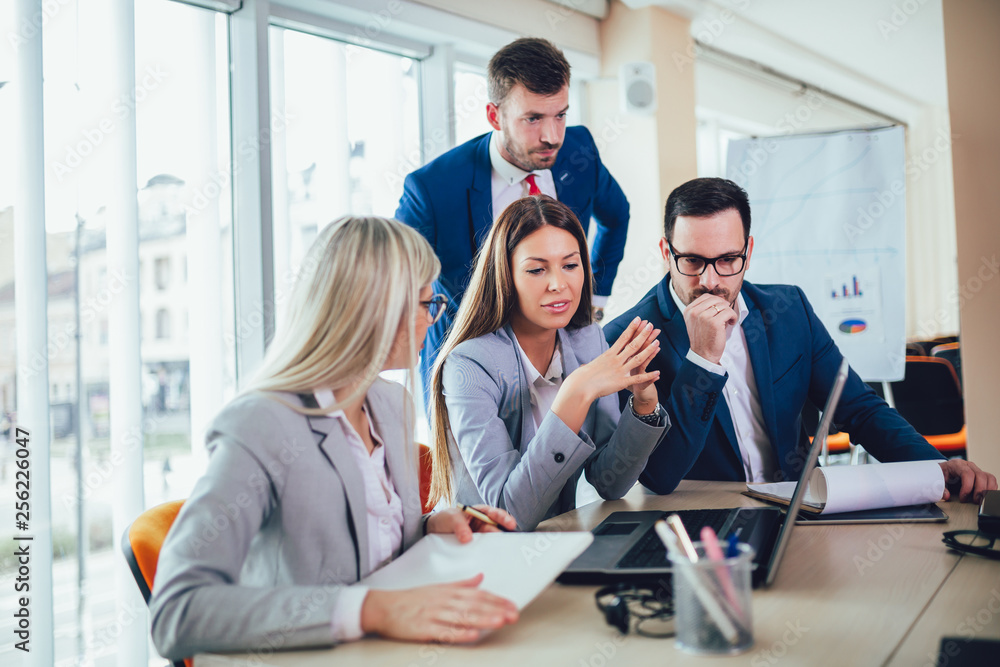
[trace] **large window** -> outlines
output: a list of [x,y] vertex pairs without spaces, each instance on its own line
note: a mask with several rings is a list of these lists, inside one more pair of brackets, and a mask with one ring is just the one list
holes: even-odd
[[405,174],[422,164],[417,83],[418,63],[412,59],[273,26],[269,32],[271,55],[271,76],[275,301],[279,306],[288,297],[297,267],[320,229],[345,214],[393,216],[398,203]]
[[486,107],[488,100],[487,78],[484,71],[469,66],[457,65],[454,74],[454,121],[456,140],[456,144],[461,144],[468,140],[492,130],[486,119]]
[[[342,214],[393,216],[406,174],[423,165],[428,118],[421,119],[421,86],[431,80],[455,82],[455,114],[448,118],[460,142],[486,131],[484,72],[474,66],[428,63],[448,70],[422,79],[420,57],[434,52],[434,44],[359,24],[363,39],[349,45],[317,34],[337,34],[331,24],[358,19],[335,15],[337,3],[244,0],[241,12],[232,17],[173,0],[135,1],[135,35],[119,35],[109,28],[108,12],[125,4],[63,0],[42,3],[46,262],[47,286],[32,298],[47,305],[48,377],[30,376],[49,390],[55,665],[135,664],[148,629],[119,622],[125,601],[118,599],[115,578],[121,571],[120,530],[112,525],[113,507],[139,513],[113,480],[123,463],[113,453],[111,414],[119,415],[110,367],[123,326],[140,338],[140,354],[129,369],[140,391],[142,466],[127,472],[141,477],[144,507],[187,496],[206,465],[202,438],[210,419],[237,390],[237,368],[251,374],[260,354],[246,328],[269,329],[271,309],[251,311],[251,304],[274,300],[278,319],[302,257],[321,229]],[[0,498],[14,497],[7,439],[18,404],[13,235],[18,220],[15,199],[19,165],[14,90],[16,49],[6,46],[23,29],[14,20],[14,3],[0,1],[0,157],[0,232]],[[137,274],[125,275],[109,259],[109,234],[133,205],[137,214]],[[111,47],[135,43],[135,85],[125,93],[111,88],[112,72],[126,50]],[[264,182],[251,159],[240,159],[248,137],[268,143],[271,181]],[[272,22],[313,30],[305,8],[332,16],[316,17],[315,34],[274,26],[260,36],[247,15],[270,10]],[[139,316],[124,325],[115,316],[119,299],[138,293]],[[0,665],[16,659],[11,641],[0,641]],[[131,123],[136,125],[134,162],[117,148],[131,146]],[[267,48],[269,64],[261,71],[253,48]],[[11,573],[11,557],[0,555],[0,580]],[[9,591],[0,591],[0,608],[14,608]],[[271,217],[254,208],[260,201],[271,201]],[[255,86],[270,93],[268,100],[252,99]],[[10,542],[10,525],[0,527],[0,542]],[[40,571],[51,565],[41,556],[32,565]],[[255,113],[269,105],[269,117],[261,122]],[[164,664],[149,647],[150,665]],[[298,22],[280,14],[293,6]],[[44,595],[32,603],[44,609]],[[128,195],[115,188],[127,182]]]
[[[14,317],[14,248],[13,244],[14,204],[17,170],[16,160],[9,157],[15,155],[15,112],[12,82],[15,76],[15,51],[5,46],[0,49],[0,156],[7,156],[0,160],[0,493],[4,493],[4,499],[12,498],[13,488],[7,481],[10,477],[7,442],[10,436],[16,405],[15,401],[16,335]],[[14,3],[0,3],[0,35],[9,35],[14,29]],[[10,534],[7,526],[0,526],[0,542]],[[4,660],[2,650],[0,650],[0,660]],[[0,579],[5,574],[0,570]]]
[[[119,462],[113,455],[110,437],[109,314],[115,302],[139,281],[141,319],[151,327],[141,346],[141,358],[134,370],[142,385],[142,436],[146,506],[188,495],[202,468],[199,456],[205,420],[234,390],[233,305],[227,39],[227,17],[167,0],[135,2],[136,85],[125,97],[109,90],[107,73],[112,67],[106,19],[94,2],[62,1],[44,24],[45,179],[51,452],[52,527],[54,550],[56,665],[115,665],[116,661],[115,570],[121,566],[120,536],[112,533],[113,475]],[[109,144],[119,139],[132,120],[136,122],[139,259],[147,273],[133,276],[108,271],[106,230],[115,177],[127,171]],[[0,401],[0,428],[10,421],[1,416],[13,411],[16,344],[11,330],[13,313],[13,264],[0,254]],[[17,159],[4,159],[0,168],[0,253],[10,252],[9,235],[15,215],[12,196]],[[0,155],[11,156],[11,103],[6,87],[0,89]],[[10,3],[3,3],[0,25],[6,59]],[[0,479],[0,495],[13,498],[12,475]],[[190,339],[181,324],[190,317],[200,335]],[[6,639],[0,643],[0,664],[17,658],[5,652]],[[0,60],[0,82],[11,77],[5,60]],[[0,540],[8,542],[9,526],[2,526]],[[196,280],[184,281],[184,265]],[[80,454],[84,465],[78,476],[76,460]],[[82,588],[76,585],[81,567],[84,576]]]

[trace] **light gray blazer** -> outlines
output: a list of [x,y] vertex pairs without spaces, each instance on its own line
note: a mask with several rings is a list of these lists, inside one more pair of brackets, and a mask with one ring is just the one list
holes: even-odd
[[[172,526],[161,551],[150,605],[153,641],[161,654],[172,661],[203,652],[332,645],[331,614],[342,588],[369,574],[366,505],[361,473],[348,447],[339,421],[329,417],[305,417],[274,399],[275,395],[290,404],[303,405],[295,394],[251,394],[236,399],[222,410],[207,432],[210,464]],[[404,507],[403,549],[410,547],[422,534],[416,449],[401,416],[415,414],[403,387],[379,379],[368,392],[368,405],[373,424],[385,443],[388,472]]]
[[[617,393],[599,399],[591,405],[580,433],[573,433],[559,417],[549,411],[536,430],[532,416],[527,375],[508,324],[498,331],[460,344],[448,355],[443,368],[443,388],[451,429],[452,470],[457,502],[470,504],[482,502],[505,509],[516,519],[521,530],[533,530],[540,521],[574,508],[577,482],[582,471],[604,499],[618,499],[632,487],[670,423],[658,428],[639,421],[628,408],[621,412]],[[577,330],[559,329],[558,333],[565,377],[609,348],[600,326],[593,324]]]

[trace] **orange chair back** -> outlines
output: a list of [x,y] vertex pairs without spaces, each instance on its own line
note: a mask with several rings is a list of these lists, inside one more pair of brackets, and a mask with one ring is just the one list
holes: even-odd
[[902,381],[892,382],[892,389],[897,411],[922,435],[942,453],[957,454],[966,450],[966,434],[964,412],[964,402],[960,383],[952,364],[943,359],[935,357],[909,356],[906,360],[905,376]]
[[419,483],[420,497],[423,513],[428,513],[434,508],[429,503],[430,488],[433,466],[433,455],[431,450],[427,445],[419,444]]
[[961,358],[960,344],[955,342],[936,345],[931,350],[931,357],[936,358],[945,359],[952,365],[960,384],[962,383]]
[[[147,605],[150,599],[156,572],[160,550],[167,534],[185,501],[180,500],[167,502],[147,510],[137,517],[124,533],[122,547],[126,560]],[[173,664],[192,667],[193,662],[190,658]]]
[[828,436],[827,441],[828,453],[833,454],[847,453],[851,451],[849,434],[846,432],[838,432]]

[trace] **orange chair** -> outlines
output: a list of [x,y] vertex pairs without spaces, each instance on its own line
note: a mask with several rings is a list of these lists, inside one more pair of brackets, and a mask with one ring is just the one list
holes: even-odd
[[433,454],[430,448],[426,445],[418,443],[419,447],[419,488],[423,514],[429,513],[433,508],[429,503],[429,498],[431,481],[433,466]]
[[[149,509],[138,516],[126,530],[122,542],[122,547],[126,560],[147,605],[150,601],[160,550],[167,534],[185,501],[179,500],[165,503]],[[173,662],[174,667],[192,667],[194,662],[190,659]]]
[[[821,464],[827,466],[829,454],[836,454],[849,453],[853,452],[853,448],[848,432],[836,431],[836,426],[831,426],[831,432],[828,436],[826,442],[826,455]],[[819,418],[819,411],[811,402],[807,402],[804,406],[802,412],[802,420],[804,428],[809,432],[815,432],[818,426]],[[813,436],[809,436],[810,443],[814,440]]]
[[949,362],[941,358],[918,356],[907,356],[904,380],[891,383],[893,397],[896,409],[914,428],[942,453],[948,456],[964,455],[966,448],[966,433],[964,413],[964,402],[960,383],[953,367]]
[[846,453],[851,451],[851,445],[849,435],[847,432],[837,432],[828,436],[827,443],[828,453],[833,454],[837,454]]
[[961,386],[963,381],[961,369],[961,363],[960,344],[956,342],[937,344],[931,350],[931,356],[935,358],[941,358],[950,362],[955,371]]
[[930,350],[937,345],[959,342],[959,337],[956,335],[948,335],[944,336],[939,336],[928,339],[918,341],[926,350]]

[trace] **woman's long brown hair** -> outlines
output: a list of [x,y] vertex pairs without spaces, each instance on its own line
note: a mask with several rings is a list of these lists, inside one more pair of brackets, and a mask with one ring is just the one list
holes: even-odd
[[512,253],[525,238],[547,225],[569,232],[578,241],[584,275],[584,282],[578,307],[568,326],[572,328],[587,326],[592,322],[592,276],[584,230],[574,213],[565,205],[545,195],[533,195],[516,200],[504,210],[494,224],[476,259],[475,268],[457,314],[456,319],[436,361],[432,375],[431,408],[434,461],[430,498],[435,503],[442,499],[452,502],[451,458],[448,443],[450,424],[443,392],[443,367],[450,352],[461,343],[499,330],[509,319],[518,301],[511,264]]

